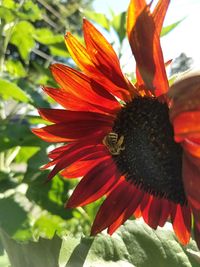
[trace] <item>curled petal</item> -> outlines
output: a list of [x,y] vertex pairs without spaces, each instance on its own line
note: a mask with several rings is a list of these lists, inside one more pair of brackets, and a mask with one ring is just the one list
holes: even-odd
[[194,218],[195,226],[194,224],[195,230],[195,238],[199,248],[200,246],[200,178],[199,180],[200,174],[200,159],[189,155],[184,155],[183,160],[183,179],[185,192],[188,200],[189,205],[192,211]]
[[[149,7],[144,0],[131,0],[128,11],[127,26],[127,30],[128,36],[132,51],[136,60],[138,70],[142,78],[147,89],[151,91],[154,95],[159,96],[166,93],[168,90],[168,82],[162,53],[158,31],[160,31],[160,25],[162,24],[168,5],[165,0],[161,1],[166,5],[163,5],[161,9],[159,6],[158,10],[162,9],[160,22],[157,30],[155,20],[157,20],[157,11],[152,15]],[[160,6],[163,4],[159,2]]]
[[170,118],[172,122],[178,115],[185,112],[189,112],[196,111],[200,110],[200,74],[198,73],[188,73],[174,83],[170,88],[168,93],[168,97],[172,100],[172,104],[170,108]]
[[186,138],[189,139],[195,137],[200,137],[200,111],[190,111],[192,112],[187,112],[181,113],[175,117],[173,121],[174,131],[175,140],[178,142],[185,140]]

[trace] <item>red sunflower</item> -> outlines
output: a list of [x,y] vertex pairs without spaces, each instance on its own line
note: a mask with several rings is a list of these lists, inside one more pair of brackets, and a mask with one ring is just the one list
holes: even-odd
[[[55,63],[51,66],[52,74],[60,87],[57,89],[45,87],[44,91],[66,109],[39,109],[40,116],[54,124],[38,129],[33,129],[34,133],[47,142],[61,142],[66,144],[50,152],[49,157],[51,161],[43,168],[53,167],[49,175],[49,180],[59,171],[66,178],[83,177],[65,206],[69,208],[86,205],[104,196],[107,196],[97,214],[91,230],[93,235],[107,228],[110,235],[131,216],[142,217],[147,224],[155,229],[159,226],[163,226],[167,220],[171,219],[175,233],[181,243],[185,244],[189,243],[191,228],[191,216],[194,215],[196,239],[200,246],[200,189],[199,185],[200,171],[200,105],[197,94],[200,98],[200,90],[193,85],[194,78],[179,82],[169,90],[164,61],[159,38],[163,22],[170,0],[160,0],[152,12],[144,0],[131,0],[128,10],[127,27],[127,32],[131,48],[137,64],[136,71],[137,83],[133,84],[123,75],[117,56],[112,47],[95,27],[85,19],[83,27],[85,47],[73,36],[69,33],[65,36],[66,44],[71,55],[81,72],[64,65]],[[189,86],[193,87],[190,91],[186,90]],[[194,79],[199,80],[199,76]]]

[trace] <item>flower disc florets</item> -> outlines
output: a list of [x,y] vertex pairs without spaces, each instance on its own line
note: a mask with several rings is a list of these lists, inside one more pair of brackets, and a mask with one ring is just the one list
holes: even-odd
[[159,197],[163,197],[176,203],[185,204],[186,200],[182,180],[182,149],[180,145],[174,141],[173,134],[173,129],[169,119],[169,110],[167,104],[160,103],[156,98],[138,97],[121,109],[114,124],[113,131],[124,138],[124,148],[118,156],[112,156],[114,157],[118,167],[128,180],[147,192]]

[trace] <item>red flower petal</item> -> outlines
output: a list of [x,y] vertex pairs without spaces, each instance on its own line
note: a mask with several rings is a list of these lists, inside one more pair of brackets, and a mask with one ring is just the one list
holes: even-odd
[[101,162],[97,162],[96,166],[93,167],[83,178],[79,183],[72,195],[68,201],[66,207],[70,207],[70,208],[79,206],[83,206],[95,201],[107,193],[107,192],[114,183],[119,179],[120,175],[117,170],[115,164],[109,154],[108,156],[107,156],[103,158],[102,158]]
[[99,70],[115,84],[119,87],[125,89],[124,93],[126,96],[129,83],[122,73],[120,66],[120,64],[117,56],[114,50],[110,44],[104,37],[90,22],[85,19],[84,20],[83,28],[84,32],[84,36],[87,50],[93,62]]
[[88,51],[80,44],[78,40],[69,33],[65,36],[65,38],[66,44],[69,51],[74,60],[81,70],[82,70],[91,78],[97,81],[105,87],[108,91],[112,93],[116,96],[123,100],[130,100],[130,92],[127,90],[132,87],[131,86],[129,82],[127,80],[127,86],[125,89],[113,83],[113,81],[109,79],[108,72],[107,74],[101,73],[102,67],[99,66],[101,65],[95,65],[92,61]]
[[[127,31],[131,48],[136,60],[137,66],[139,70],[141,76],[145,84],[147,90],[149,90],[158,97],[159,96],[166,93],[168,90],[168,82],[161,48],[160,43],[159,35],[154,20],[157,19],[157,15],[154,14],[154,18],[150,12],[150,8],[146,4],[145,0],[131,0],[128,11],[127,26]],[[166,0],[162,0],[163,3],[158,4],[163,5],[161,15],[163,18],[165,14],[165,8],[167,8]],[[162,17],[159,21],[159,26],[163,19]]]
[[[127,207],[117,219],[114,223],[109,226],[108,231],[108,232],[111,236],[117,229],[119,227],[135,212],[139,205],[142,200],[143,196],[144,196],[144,192],[141,191],[135,188],[135,192],[133,194],[133,198],[130,203],[129,203]],[[131,184],[130,186],[132,186]]]
[[101,158],[99,159],[92,160],[86,161],[78,161],[76,162],[72,165],[62,171],[61,174],[64,177],[69,178],[67,179],[81,177],[85,175],[97,164],[102,160]]
[[161,203],[161,207],[162,207],[160,215],[160,218],[158,224],[161,227],[163,227],[170,215],[171,207],[171,206],[168,200],[166,199],[160,199]]
[[57,64],[59,63],[51,65],[52,74],[57,82],[61,87],[61,89],[60,90],[65,92],[70,93],[75,96],[82,100],[83,100],[93,105],[101,106],[100,105],[99,103],[103,103],[104,108],[108,108],[111,110],[115,110],[120,107],[119,103],[117,101],[108,91],[109,87],[106,87],[106,84],[101,85],[94,80],[91,79],[82,73],[79,72],[67,66],[61,64]]
[[69,110],[80,111],[88,111],[102,113],[107,113],[111,114],[112,113],[116,113],[115,108],[118,109],[116,106],[120,107],[119,106],[119,103],[116,103],[116,105],[113,101],[113,105],[111,105],[107,107],[103,105],[93,103],[89,103],[89,99],[88,101],[82,100],[78,97],[70,93],[64,92],[58,89],[47,87],[46,87],[42,89],[52,98],[59,104],[65,108]]
[[182,206],[178,204],[179,205],[173,205],[172,211],[171,213],[171,217],[174,231],[181,244],[185,245],[188,244],[189,240],[190,240],[191,224],[191,213],[189,208],[185,206]]
[[70,123],[74,122],[79,123],[79,121],[91,121],[91,125],[94,121],[98,120],[97,121],[107,122],[112,124],[114,119],[113,120],[113,116],[107,115],[102,114],[93,112],[81,111],[72,111],[60,109],[53,109],[45,108],[42,108],[38,109],[40,116],[44,119],[50,121],[54,123],[62,123],[60,122]]
[[84,121],[81,121],[77,122],[63,123],[59,123],[52,125],[47,126],[37,129],[32,129],[32,132],[38,136],[45,141],[50,142],[59,142],[74,141],[78,139],[82,139],[87,138],[95,133],[102,133],[103,136],[106,133],[110,132],[111,128],[111,124],[107,122],[95,121],[91,124],[91,122]]
[[57,174],[57,173],[65,168],[66,168],[75,162],[81,160],[86,160],[93,159],[106,156],[108,154],[107,151],[103,145],[96,146],[90,145],[90,146],[78,148],[72,152],[70,153],[63,154],[61,159],[57,162],[55,166],[49,174],[48,177],[48,179],[50,179]]
[[161,204],[162,204],[161,200],[155,197],[151,196],[146,206],[142,211],[142,215],[144,219],[145,222],[154,229],[156,229],[159,224],[161,215],[162,209],[163,208]]
[[95,67],[85,47],[69,32],[67,32],[65,36],[65,42],[69,52],[71,56],[77,65],[81,70],[85,70],[92,71],[96,68]]
[[129,204],[133,197],[135,192],[130,184],[125,180],[120,182],[116,188],[110,192],[110,193],[100,208],[97,214],[94,222],[92,227],[91,234],[94,235],[100,232],[104,229],[108,227],[115,222],[124,211]]
[[158,3],[154,9],[152,14],[153,18],[156,28],[157,34],[160,35],[162,28],[165,16],[170,2],[170,0],[159,0],[159,2]]

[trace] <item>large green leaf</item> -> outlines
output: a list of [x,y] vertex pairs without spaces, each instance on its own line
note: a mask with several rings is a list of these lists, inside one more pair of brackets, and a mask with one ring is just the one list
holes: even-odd
[[0,199],[0,211],[1,209],[0,216],[0,227],[5,231],[11,236],[15,237],[18,233],[18,231],[23,230],[27,222],[27,213],[20,205],[20,204],[15,201],[13,197],[10,197],[6,198]]
[[187,248],[181,246],[177,241],[172,231],[166,228],[161,228],[155,231],[139,220],[135,221],[130,221],[120,228],[118,232],[111,237],[103,234],[99,235],[95,238],[83,238],[79,241],[71,237],[66,237],[63,242],[60,253],[59,264],[60,267],[69,266],[122,266],[151,267],[167,267],[171,266],[176,267],[196,267],[200,264],[187,251],[188,248],[198,251],[193,241]]
[[16,84],[6,80],[2,79],[0,79],[0,97],[2,97],[4,99],[9,99],[11,98],[17,100],[21,102],[25,102],[26,103],[31,102],[31,101],[28,95],[19,87]]
[[55,236],[52,240],[42,239],[40,239],[37,243],[35,242],[23,243],[19,243],[13,240],[3,231],[1,231],[1,235],[3,244],[8,254],[10,261],[12,267],[59,267],[58,262],[58,258],[61,245],[61,239]]
[[39,239],[39,242],[19,243],[10,239],[3,231],[2,238],[3,244],[11,261],[12,267],[19,267],[23,266],[32,267],[70,267],[109,266],[118,267],[122,266],[151,267],[199,267],[199,254],[196,246],[193,240],[187,247],[181,246],[177,241],[172,231],[169,227],[160,228],[155,231],[139,220],[128,222],[123,226],[111,237],[108,235],[100,234],[94,238],[93,237],[75,238],[71,236],[66,236],[62,240],[55,236],[52,240]]

